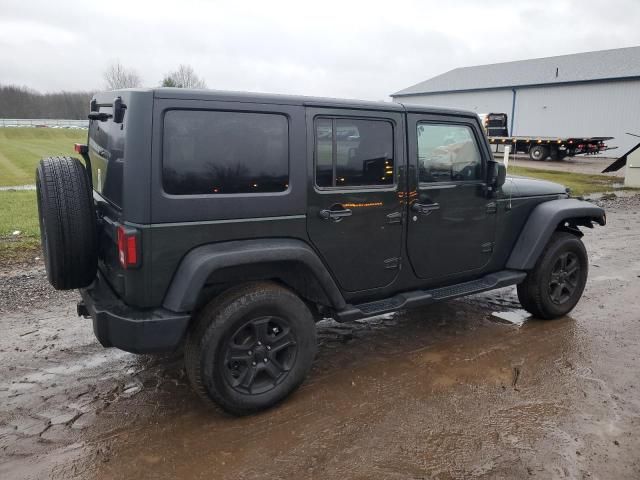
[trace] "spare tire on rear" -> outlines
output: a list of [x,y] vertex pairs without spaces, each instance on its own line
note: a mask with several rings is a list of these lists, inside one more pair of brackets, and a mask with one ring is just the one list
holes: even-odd
[[92,283],[97,271],[97,248],[96,219],[91,187],[85,167],[78,159],[69,157],[49,157],[41,160],[36,172],[36,185],[41,239],[47,274],[50,283],[58,290],[66,290],[85,287]]

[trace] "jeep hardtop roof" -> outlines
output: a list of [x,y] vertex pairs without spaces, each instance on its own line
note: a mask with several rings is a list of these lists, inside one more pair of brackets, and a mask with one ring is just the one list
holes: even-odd
[[164,87],[151,89],[126,89],[130,91],[152,92],[155,99],[213,100],[233,102],[279,104],[350,109],[372,109],[384,111],[454,115],[458,116],[477,117],[476,112],[423,105],[407,104],[393,102],[371,101],[292,95],[247,92],[199,89],[168,88]]

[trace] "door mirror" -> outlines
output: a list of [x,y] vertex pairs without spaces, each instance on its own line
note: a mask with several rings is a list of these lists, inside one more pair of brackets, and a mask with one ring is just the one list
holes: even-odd
[[489,185],[495,190],[499,189],[505,183],[506,179],[506,168],[504,164],[496,161],[490,161],[489,164]]
[[505,184],[507,171],[506,166],[502,163],[498,163],[497,166],[497,174],[495,184],[496,188],[500,188],[501,187]]

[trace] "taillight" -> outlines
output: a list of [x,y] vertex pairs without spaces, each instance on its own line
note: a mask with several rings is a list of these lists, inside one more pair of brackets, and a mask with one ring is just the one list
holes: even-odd
[[125,228],[124,226],[119,226],[117,229],[117,244],[119,260],[122,267],[126,269],[138,266],[139,262],[138,247],[138,232],[132,229]]
[[74,143],[74,151],[79,154],[83,155],[87,154],[88,150],[88,146],[85,144]]

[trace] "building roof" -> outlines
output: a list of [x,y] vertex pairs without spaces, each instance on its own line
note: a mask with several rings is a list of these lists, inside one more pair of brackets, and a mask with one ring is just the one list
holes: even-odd
[[399,91],[390,96],[395,97],[425,94],[531,86],[583,82],[640,77],[640,46],[631,47],[517,61],[468,67],[457,68]]

